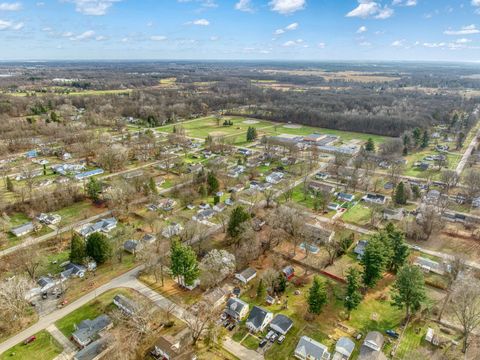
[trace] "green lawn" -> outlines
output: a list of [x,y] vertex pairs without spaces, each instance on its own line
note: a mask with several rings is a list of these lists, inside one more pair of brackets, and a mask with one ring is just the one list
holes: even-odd
[[255,350],[258,348],[260,340],[254,336],[250,334],[249,334],[242,343],[242,345],[248,348],[248,349]]
[[68,224],[82,219],[92,215],[93,206],[90,201],[82,201],[61,209],[55,212],[54,212],[62,217],[62,224]]
[[370,222],[371,216],[371,212],[370,208],[363,203],[359,203],[354,206],[346,211],[342,217],[342,219],[346,222],[361,226],[365,226]]
[[36,340],[30,344],[24,345],[23,342],[16,345],[0,355],[0,360],[15,359],[24,360],[28,359],[43,360],[49,360],[53,359],[60,354],[63,350],[62,346],[46,331],[44,330],[34,335],[36,336]]
[[132,297],[133,290],[127,289],[113,289],[99,296],[95,299],[79,308],[56,322],[54,323],[60,331],[68,338],[69,338],[74,330],[74,325],[86,319],[93,319],[112,310],[114,306],[112,302],[115,295],[120,294],[130,297]]

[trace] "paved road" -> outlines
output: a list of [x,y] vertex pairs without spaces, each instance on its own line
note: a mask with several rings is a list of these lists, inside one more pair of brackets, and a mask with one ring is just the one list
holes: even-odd
[[64,227],[59,230],[51,232],[42,236],[34,238],[28,238],[21,243],[1,251],[0,252],[0,258],[4,256],[14,252],[20,249],[34,245],[45,241],[54,237],[58,235],[69,231],[87,223],[109,216],[111,213],[111,211],[106,211],[99,214],[93,216],[84,220],[82,220],[73,224],[68,225]]
[[456,171],[456,172],[459,177],[462,173],[469,158],[473,152],[477,147],[479,145],[480,139],[480,129],[473,138],[471,142],[466,150],[457,166]]

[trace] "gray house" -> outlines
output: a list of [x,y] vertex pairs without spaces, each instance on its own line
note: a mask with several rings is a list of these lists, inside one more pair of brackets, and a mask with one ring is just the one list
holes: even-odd
[[77,325],[75,325],[75,332],[72,333],[72,337],[75,342],[82,348],[86,346],[96,339],[103,331],[107,330],[113,326],[112,320],[106,315],[101,315],[93,320],[88,319],[84,320]]
[[335,346],[335,352],[332,360],[348,360],[351,356],[355,348],[355,344],[350,338],[346,337],[341,337],[337,342]]
[[246,324],[247,328],[252,332],[257,333],[255,332],[263,331],[267,325],[271,322],[273,318],[273,314],[257,306],[254,306],[251,311],[247,319]]
[[237,298],[230,298],[227,302],[225,313],[226,314],[235,320],[242,320],[247,314],[249,309],[249,305],[245,302]]
[[137,310],[138,307],[136,303],[132,300],[121,294],[116,294],[113,300],[113,303],[121,310],[126,314],[130,315],[130,316],[134,314]]
[[271,321],[270,326],[270,328],[276,332],[283,335],[286,335],[288,331],[292,328],[293,324],[292,320],[286,316],[281,314],[279,314],[275,316],[275,318]]
[[384,342],[384,336],[380,332],[376,331],[372,331],[367,334],[360,350],[359,360],[387,360],[386,356],[385,356],[381,350],[383,346]]
[[10,232],[17,237],[25,236],[26,235],[33,231],[35,228],[33,223],[31,222],[27,222],[29,223],[26,223],[17,227],[11,229]]
[[306,336],[302,336],[299,341],[295,350],[294,355],[297,358],[303,360],[330,360],[330,354],[328,351],[328,347]]

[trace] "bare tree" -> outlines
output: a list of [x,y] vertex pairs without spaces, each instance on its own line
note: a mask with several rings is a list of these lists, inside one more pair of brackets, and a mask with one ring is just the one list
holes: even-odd
[[[30,306],[26,299],[28,292],[34,285],[30,280],[23,276],[17,275],[12,279],[0,282],[0,313],[2,314],[2,318],[8,322],[16,322],[21,317],[22,317]],[[11,326],[11,324],[5,324],[3,325]]]
[[447,292],[442,307],[439,312],[437,320],[441,321],[444,312],[452,294],[452,288],[457,280],[461,272],[463,272],[466,268],[466,260],[464,256],[456,255],[450,262],[450,270],[447,274],[448,279]]
[[192,340],[192,345],[194,346],[200,338],[206,329],[210,321],[218,316],[218,311],[213,308],[205,303],[198,303],[197,306],[198,308],[193,312],[184,311],[182,315],[182,319],[185,323],[187,327],[190,331]]
[[466,353],[469,343],[470,335],[480,326],[480,287],[478,283],[478,280],[470,276],[466,276],[465,278],[457,281],[454,287],[451,299],[451,309],[455,317],[461,325],[463,338],[462,352]]

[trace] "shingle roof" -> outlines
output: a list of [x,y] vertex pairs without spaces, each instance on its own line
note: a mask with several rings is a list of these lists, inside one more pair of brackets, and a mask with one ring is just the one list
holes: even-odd
[[251,324],[256,328],[260,328],[264,322],[266,317],[269,312],[257,306],[254,306],[251,311],[246,322]]
[[290,329],[293,325],[293,321],[285,315],[279,314],[275,316],[275,317],[270,324],[270,327],[274,330],[279,332],[283,334],[286,334]]

